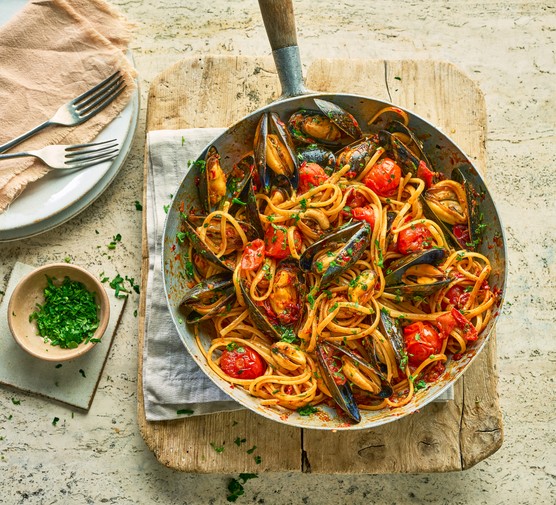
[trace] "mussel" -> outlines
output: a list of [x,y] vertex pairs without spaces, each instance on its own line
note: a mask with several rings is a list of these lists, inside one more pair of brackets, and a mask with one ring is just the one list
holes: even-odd
[[323,288],[355,264],[369,246],[371,238],[371,228],[367,222],[357,221],[343,226],[330,233],[326,233],[303,252],[300,258],[299,263],[302,269],[320,275],[320,288]]
[[451,282],[444,272],[436,267],[446,256],[446,250],[437,248],[433,248],[423,251],[419,251],[403,257],[389,265],[385,279],[385,292],[402,296],[414,297],[419,296],[423,297],[432,294]]
[[179,305],[186,312],[186,323],[197,323],[213,317],[218,314],[226,311],[233,302],[235,298],[235,290],[233,285],[232,274],[229,272],[222,272],[202,281],[185,292]]
[[273,185],[282,186],[288,186],[295,190],[298,185],[298,177],[299,161],[295,153],[295,147],[289,132],[277,114],[265,112],[261,116],[254,136],[254,157],[261,185],[264,192],[268,193]]
[[360,139],[344,148],[336,154],[336,166],[338,169],[343,167],[347,164],[351,167],[346,177],[350,178],[354,178],[361,174],[366,167],[368,163],[372,160],[380,146],[377,141],[376,137],[367,138]]
[[303,109],[293,114],[288,121],[288,127],[294,139],[300,142],[309,144],[318,143],[330,146],[340,146],[362,137],[362,133],[358,123],[352,115],[336,104],[320,99],[315,99],[314,101],[319,110],[313,110]]
[[334,167],[336,160],[334,153],[330,150],[316,144],[311,144],[304,147],[297,147],[297,156],[300,161],[310,163],[315,163],[323,168]]
[[404,340],[401,326],[397,319],[392,318],[389,313],[385,308],[382,308],[380,312],[379,328],[384,337],[388,339],[393,349],[399,367],[404,369],[407,364],[407,354],[405,351]]
[[252,321],[259,330],[278,340],[286,336],[290,339],[295,336],[303,317],[304,303],[306,292],[306,281],[304,272],[300,269],[296,261],[289,258],[280,262],[276,269],[271,293],[267,299],[262,302],[254,301],[250,293],[250,287],[245,279],[240,279],[240,285],[243,297],[249,310]]
[[205,212],[209,213],[222,208],[225,202],[232,203],[235,198],[237,198],[251,177],[254,166],[254,158],[250,155],[246,156],[236,164],[232,168],[227,174],[220,163],[220,156],[215,146],[210,146],[205,157],[204,164],[201,160],[195,163],[198,173],[198,190],[201,203]]
[[316,350],[317,359],[320,366],[324,383],[330,394],[339,407],[356,423],[361,422],[361,415],[351,389],[345,376],[342,372],[342,362],[341,353],[327,343],[323,342],[317,345]]
[[[452,180],[446,180],[437,173],[430,170],[430,165],[421,148],[418,152],[420,159],[399,138],[387,131],[380,131],[379,136],[380,144],[389,149],[406,174],[410,172],[424,179],[428,189],[421,195],[420,200],[423,206],[423,213],[427,218],[435,221],[441,227],[450,243],[456,248],[462,248],[470,250],[476,250],[480,242],[481,228],[479,206],[477,197],[474,193],[472,184],[467,179],[462,168],[457,168],[452,171]],[[420,149],[420,142],[412,136],[412,143]]]
[[[222,240],[219,217],[213,220],[218,224],[212,224],[207,227],[205,233],[205,237],[203,240],[197,229],[206,217],[191,214],[184,219],[183,224],[185,231],[185,236],[191,243],[196,252],[204,258],[222,268],[233,271],[235,267],[236,255],[234,254],[237,249],[241,247],[242,242],[236,230],[230,223],[226,223],[226,231],[227,249],[230,253],[226,252],[220,257],[215,254],[207,244],[207,241],[214,237],[213,241],[214,245],[219,246],[219,242]],[[249,223],[240,222],[241,227],[249,241],[257,238],[257,231]],[[213,235],[211,226],[215,228]]]

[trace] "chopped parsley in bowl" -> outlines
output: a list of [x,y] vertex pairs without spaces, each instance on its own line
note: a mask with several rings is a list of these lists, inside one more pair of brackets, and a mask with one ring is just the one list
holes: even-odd
[[36,357],[51,361],[60,361],[73,359],[84,354],[100,342],[109,321],[109,300],[103,286],[97,278],[81,267],[65,263],[57,263],[40,267],[21,279],[11,296],[8,308],[8,323],[15,341],[26,351]]

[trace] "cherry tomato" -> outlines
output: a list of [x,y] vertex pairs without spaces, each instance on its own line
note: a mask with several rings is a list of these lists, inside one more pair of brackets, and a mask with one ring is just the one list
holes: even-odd
[[478,340],[478,334],[474,325],[460,312],[455,307],[451,311],[438,317],[435,321],[440,329],[443,336],[447,337],[455,327],[458,327],[462,332],[464,339],[468,342]]
[[350,208],[363,207],[367,205],[368,201],[363,193],[356,190],[352,190],[347,198],[346,202],[346,206],[349,206]]
[[431,248],[433,244],[433,236],[429,229],[424,225],[419,223],[403,230],[399,233],[397,244],[398,252],[404,255]]
[[258,270],[264,261],[265,257],[265,245],[262,239],[256,239],[251,242],[247,244],[243,251],[241,262],[241,268],[244,270]]
[[[287,234],[288,232],[287,228],[283,226],[271,224],[266,230],[264,239],[266,255],[278,259],[282,259],[288,257],[290,253]],[[294,231],[294,244],[297,250],[299,250],[301,246],[302,238],[301,234],[297,228]]]
[[451,287],[444,296],[448,299],[449,304],[458,309],[462,309],[465,305],[469,299],[470,295],[461,285],[458,284]]
[[425,181],[426,188],[430,188],[433,182],[433,177],[437,174],[429,169],[426,164],[423,160],[421,160],[418,167],[417,172],[417,176]]
[[298,192],[301,194],[306,192],[313,188],[318,186],[325,182],[328,178],[323,168],[319,165],[315,163],[303,163],[299,170],[299,181]]
[[457,225],[453,225],[452,231],[454,235],[461,247],[466,248],[467,244],[471,242],[471,238],[470,238],[468,226],[459,224]]
[[401,178],[402,172],[400,167],[391,158],[384,158],[376,163],[365,177],[362,182],[379,196],[386,197],[394,195],[397,191]]
[[365,207],[357,207],[352,209],[352,215],[355,220],[368,222],[373,229],[375,222],[375,215],[374,211],[371,207],[367,206]]
[[248,347],[237,347],[233,350],[224,350],[220,360],[220,367],[228,376],[238,379],[254,379],[264,374],[266,366],[262,357],[255,351]]
[[427,359],[431,355],[438,354],[442,348],[442,340],[436,329],[430,324],[418,321],[404,328],[404,339],[409,363],[414,366],[417,366]]

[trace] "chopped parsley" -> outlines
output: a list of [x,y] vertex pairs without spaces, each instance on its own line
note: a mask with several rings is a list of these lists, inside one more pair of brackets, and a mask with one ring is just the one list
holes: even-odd
[[113,237],[112,241],[108,244],[107,248],[111,250],[115,249],[118,242],[121,242],[122,237],[119,233],[114,236]]
[[246,452],[247,454],[251,454],[256,450],[257,446],[253,446],[253,447],[247,450]]
[[176,413],[178,415],[190,415],[194,414],[194,411],[190,409],[179,409],[181,410],[177,410]]
[[234,440],[234,442],[238,447],[242,444],[246,442],[246,438],[242,438],[238,437]]
[[99,325],[98,308],[95,298],[95,293],[89,292],[83,283],[76,281],[72,281],[67,276],[59,286],[55,285],[52,278],[47,276],[47,285],[44,291],[44,305],[37,304],[37,310],[29,316],[29,321],[36,321],[39,335],[52,345],[67,349],[73,349],[83,342],[89,342]]
[[221,446],[216,445],[216,443],[214,442],[210,442],[211,447],[218,453],[222,453],[224,450],[225,449],[223,445]]
[[60,419],[58,417],[54,417],[52,421],[52,425],[55,426],[56,426]]
[[16,405],[20,405],[21,403],[21,401],[20,400],[13,397],[11,398],[12,404]]
[[135,208],[138,211],[142,211],[143,208],[141,203],[137,200],[134,202]]
[[248,480],[253,479],[258,477],[258,475],[253,473],[240,473],[238,479],[232,478],[229,483],[227,488],[230,494],[226,497],[228,502],[236,502],[239,497],[244,494],[244,489],[243,484],[245,484]]
[[307,406],[297,408],[297,411],[300,416],[309,416],[318,412],[318,409],[311,405],[305,405]]

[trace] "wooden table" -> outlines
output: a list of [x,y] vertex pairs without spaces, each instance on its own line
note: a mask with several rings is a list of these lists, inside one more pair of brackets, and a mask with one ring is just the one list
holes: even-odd
[[[337,433],[298,429],[279,424],[248,411],[225,413],[166,422],[147,422],[144,413],[142,389],[142,351],[145,300],[143,296],[140,309],[138,419],[142,437],[162,464],[181,471],[235,473],[239,472],[288,471],[344,473],[444,472],[469,468],[495,452],[502,444],[502,423],[496,388],[495,339],[493,334],[485,349],[455,386],[455,401],[430,404],[420,412],[376,429]],[[485,170],[485,136],[486,114],[483,96],[475,84],[453,66],[445,62],[414,61],[317,60],[308,69],[306,86],[316,91],[337,91],[357,93],[393,102],[414,111],[449,134],[465,152],[472,154],[477,167]],[[146,130],[227,126],[279,96],[279,82],[272,58],[226,57],[186,58],[160,74],[152,83],[149,93]],[[148,254],[144,217],[143,222],[143,295],[148,271]],[[214,451],[210,442],[225,444],[226,450],[219,454]],[[232,442],[238,437],[247,439],[240,448]],[[254,453],[248,454],[245,447],[258,447]],[[262,457],[258,465],[253,455]]]

